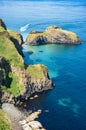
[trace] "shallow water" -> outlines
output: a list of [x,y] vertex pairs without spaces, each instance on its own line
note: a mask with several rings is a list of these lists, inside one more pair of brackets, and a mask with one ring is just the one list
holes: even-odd
[[[36,110],[37,109],[42,109],[43,113],[40,116],[38,120],[40,121],[47,130],[86,130],[86,12],[86,2],[81,0],[81,1],[76,0],[70,1],[71,0],[59,1],[55,0],[53,1],[41,0],[37,1],[21,0],[20,1],[14,0],[9,1],[7,0],[1,0],[0,3],[0,17],[4,20],[7,25],[8,28],[11,29],[20,31],[21,27],[27,25],[25,24],[30,24],[29,28],[24,32],[21,32],[25,40],[27,33],[33,29],[39,30],[40,31],[44,31],[46,27],[52,25],[56,25],[68,30],[74,31],[83,40],[83,44],[81,45],[73,46],[75,45],[48,45],[33,47],[23,45],[23,51],[25,56],[24,61],[25,59],[25,63],[30,64],[40,63],[44,64],[48,67],[49,71],[50,77],[56,85],[53,90],[39,94],[39,98],[34,100],[27,103],[27,110],[30,109]],[[31,49],[34,53],[30,55],[26,51]]]

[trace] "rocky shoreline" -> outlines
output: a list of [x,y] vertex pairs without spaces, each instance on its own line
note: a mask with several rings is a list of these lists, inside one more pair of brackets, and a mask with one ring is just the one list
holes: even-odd
[[[54,85],[52,81],[51,81],[48,73],[48,69],[45,65],[41,64],[29,65],[30,66],[25,65],[24,60],[23,61],[24,56],[22,52],[22,48],[23,40],[22,35],[16,31],[12,30],[7,30],[7,28],[2,19],[0,19],[0,102],[1,108],[3,111],[3,112],[7,113],[10,118],[11,122],[11,129],[8,130],[45,130],[40,122],[39,122],[35,120],[42,111],[40,110],[37,111],[32,113],[27,116],[17,108],[13,105],[16,104],[18,107],[19,103],[21,105],[27,100],[30,98],[32,100],[33,98],[37,98],[37,95],[33,97],[31,97],[31,95],[37,92],[41,92],[47,90],[52,89]],[[75,33],[67,31],[55,26],[51,26],[53,27],[49,27],[44,31],[46,32],[31,31],[26,40],[26,44],[33,45],[49,44],[54,43],[54,44],[58,43],[63,44],[63,43],[72,44],[79,44],[82,42],[81,41]],[[31,51],[28,53],[32,53]],[[1,121],[0,123],[2,123],[2,119]],[[10,122],[9,125],[10,127]]]
[[[22,48],[23,40],[21,34],[20,34],[16,31],[12,30],[8,30],[2,19],[0,19],[0,101],[1,109],[0,117],[2,114],[2,118],[4,118],[4,116],[3,112],[8,114],[8,120],[10,116],[11,127],[10,124],[10,123],[5,127],[9,127],[9,130],[34,130],[44,130],[44,129],[40,122],[36,121],[35,120],[41,112],[41,110],[39,110],[36,112],[29,114],[28,117],[23,113],[22,113],[13,105],[16,104],[18,108],[18,106],[23,104],[31,95],[37,92],[41,92],[53,88],[53,84],[49,77],[48,70],[48,69],[45,65],[41,64],[30,65],[28,66],[24,64],[24,59],[23,61],[24,56],[22,52]],[[0,128],[3,126],[3,128],[5,124],[1,123],[4,121],[0,120],[1,125]],[[34,97],[35,98],[38,96]],[[9,49],[9,53],[8,51]]]
[[77,35],[73,32],[65,30],[57,26],[50,26],[49,28],[48,26],[44,32],[41,32],[33,30],[29,33],[26,39],[26,44],[28,44],[34,46],[40,45],[51,44],[81,44],[82,42]]
[[34,112],[27,115],[21,111],[12,104],[8,103],[4,103],[3,102],[2,107],[3,112],[7,113],[11,120],[11,124],[12,130],[34,130],[32,129],[37,130],[45,130],[40,122],[35,120],[37,117],[38,119],[39,113],[40,115],[42,111],[40,110]]
[[[48,69],[45,65],[41,64],[27,65],[26,66],[23,59],[24,57],[22,50],[23,38],[21,34],[16,31],[12,30],[8,30],[2,19],[0,19],[0,47],[2,47],[2,49],[0,49],[0,80],[1,92],[1,102],[12,102],[16,103],[21,102],[22,99],[25,100],[23,99],[27,100],[33,93],[37,92],[41,92],[45,90],[51,89],[53,88],[53,84],[49,77],[48,70]],[[8,52],[9,49],[9,54]],[[6,89],[3,89],[4,88]]]

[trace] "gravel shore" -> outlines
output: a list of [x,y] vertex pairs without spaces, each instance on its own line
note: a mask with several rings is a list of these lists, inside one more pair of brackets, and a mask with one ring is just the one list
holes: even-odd
[[25,116],[25,114],[16,108],[13,104],[7,103],[3,103],[2,106],[2,110],[9,115],[9,116],[11,120],[11,124],[12,130],[34,130],[32,129],[37,130],[45,130],[40,122],[35,120],[35,119],[39,117],[39,113],[40,115],[42,111],[40,110],[34,112],[30,114],[27,115],[29,116]]
[[3,103],[2,106],[2,110],[9,115],[9,116],[11,120],[12,130],[22,130],[22,128],[19,124],[18,122],[22,120],[23,120],[24,116],[24,114],[16,108],[13,104],[7,103]]

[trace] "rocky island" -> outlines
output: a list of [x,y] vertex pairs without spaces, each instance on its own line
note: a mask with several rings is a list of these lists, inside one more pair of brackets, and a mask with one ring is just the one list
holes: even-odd
[[47,29],[43,32],[36,31],[34,30],[29,33],[26,39],[26,44],[33,45],[35,46],[36,45],[51,44],[78,44],[82,43],[82,42],[75,33],[65,30],[62,29],[62,28],[55,26],[51,26],[47,28],[45,28]]

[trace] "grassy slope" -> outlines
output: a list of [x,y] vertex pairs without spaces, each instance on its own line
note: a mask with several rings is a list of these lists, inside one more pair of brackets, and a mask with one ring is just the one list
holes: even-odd
[[45,72],[47,72],[47,67],[45,67],[45,66],[41,64],[42,65],[39,64],[35,65],[31,66],[33,65],[29,65],[29,68],[28,66],[27,71],[32,78],[36,80],[39,80],[45,77]]
[[[1,29],[3,30],[0,30],[0,56],[4,57],[9,63],[17,68],[23,69],[24,68],[23,59],[22,58],[17,51],[13,43],[13,42],[10,41],[8,37],[8,36],[5,35],[5,33],[7,33],[5,29],[5,32],[1,27],[0,29]],[[4,89],[11,92],[9,93],[12,93],[13,96],[14,94],[14,96],[19,94],[22,88],[23,88],[19,83],[19,77],[14,74],[11,72],[10,73],[8,76],[8,78],[5,78],[5,83],[8,84],[8,88]],[[12,80],[10,83],[9,80],[12,79]],[[5,73],[4,74],[5,76]]]
[[[0,28],[0,56],[4,57],[9,63],[9,65],[12,65],[18,68],[23,69],[24,67],[23,60],[22,58],[18,53],[13,43],[13,42],[10,41],[9,38],[10,37],[8,32],[1,27]],[[6,73],[4,68],[0,68],[0,69],[4,75],[4,79],[5,83],[3,86],[1,86],[2,89],[6,91],[11,93],[14,96],[18,95],[23,88],[24,87],[20,85],[19,82],[20,81],[19,77],[10,71],[9,72],[7,76],[7,73]],[[0,130],[11,130],[11,127],[10,120],[7,114],[5,114],[0,108]]]
[[24,67],[23,63],[23,59],[22,58],[18,53],[12,42],[7,38],[0,37],[0,56],[4,57],[13,65],[19,68],[23,68]]
[[30,41],[34,41],[33,40],[38,38],[41,37],[48,37],[48,39],[52,40],[52,38],[51,34],[54,34],[51,32],[54,32],[58,34],[59,34],[60,37],[64,34],[70,39],[73,41],[78,41],[78,37],[75,33],[70,31],[64,30],[58,27],[58,28],[55,26],[51,26],[47,28],[46,29],[44,32],[40,33],[41,32],[36,33],[32,33],[28,34],[28,37]]
[[0,130],[11,130],[10,125],[10,120],[7,114],[5,114],[0,108]]

